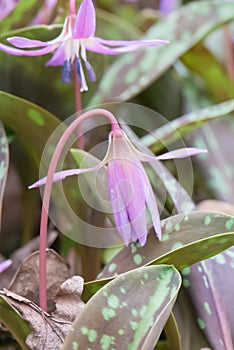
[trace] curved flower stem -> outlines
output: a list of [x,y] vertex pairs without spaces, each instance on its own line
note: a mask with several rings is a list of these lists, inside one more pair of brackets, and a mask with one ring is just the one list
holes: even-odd
[[71,15],[76,14],[76,5],[75,0],[70,0],[69,9],[69,14]]
[[65,131],[59,141],[56,147],[52,157],[50,163],[47,176],[47,181],[45,185],[43,197],[42,206],[40,228],[40,249],[39,266],[40,302],[40,306],[45,312],[47,309],[47,295],[46,291],[47,287],[46,274],[46,259],[47,237],[48,214],[49,208],[50,198],[53,180],[54,175],[56,168],[58,162],[62,151],[67,141],[71,135],[79,126],[81,122],[88,118],[99,114],[104,116],[109,120],[112,125],[112,129],[117,127],[118,123],[116,119],[112,113],[106,110],[102,109],[94,109],[83,114],[77,117],[69,126]]

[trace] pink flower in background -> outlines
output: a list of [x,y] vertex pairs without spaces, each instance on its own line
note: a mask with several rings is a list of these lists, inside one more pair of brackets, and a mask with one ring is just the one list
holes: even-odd
[[166,16],[170,14],[175,8],[178,1],[179,0],[160,0],[160,4],[159,7],[160,13],[164,16]]
[[17,37],[7,38],[8,42],[18,48],[14,48],[0,43],[0,50],[1,50],[13,55],[38,56],[47,54],[56,50],[53,56],[47,63],[48,66],[62,66],[62,80],[70,83],[74,67],[75,66],[81,87],[81,91],[87,91],[88,89],[83,68],[84,63],[90,81],[95,81],[96,79],[94,71],[90,63],[87,58],[86,51],[90,51],[102,54],[119,54],[134,51],[144,46],[152,46],[160,44],[168,44],[167,40],[145,40],[133,41],[111,40],[107,40],[94,36],[96,28],[96,12],[92,0],[83,0],[76,16],[75,11],[74,1],[70,1],[70,14],[66,19],[61,34],[56,38],[52,40],[44,42],[39,40],[33,40],[23,37]]
[[[121,236],[123,243],[127,246],[131,241],[135,242],[138,240],[142,246],[146,243],[147,235],[148,231],[146,217],[146,210],[150,213],[152,223],[154,227],[157,237],[161,240],[161,232],[160,217],[155,197],[150,183],[141,161],[146,162],[151,162],[157,160],[164,160],[176,158],[182,158],[206,152],[207,151],[195,148],[183,148],[155,157],[139,152],[132,144],[122,129],[116,123],[112,125],[112,130],[109,135],[109,144],[106,156],[97,166],[86,169],[73,169],[61,171],[54,174],[53,182],[59,181],[64,179],[68,176],[81,174],[86,172],[99,170],[103,166],[107,165],[108,190],[113,213],[116,226]],[[45,184],[47,180],[47,176],[32,185],[28,188],[34,188]]]
[[32,25],[43,24],[48,24],[50,21],[51,16],[57,3],[57,0],[45,0],[45,1],[43,5],[37,14],[36,14],[31,23]]
[[10,260],[7,260],[0,262],[0,273],[1,273],[10,267],[12,263],[12,260],[8,259]]
[[1,0],[0,3],[0,20],[1,20],[9,14],[14,8],[18,2],[20,0]]

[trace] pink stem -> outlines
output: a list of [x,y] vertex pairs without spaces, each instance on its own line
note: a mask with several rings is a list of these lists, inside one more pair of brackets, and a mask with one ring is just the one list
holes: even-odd
[[100,114],[108,118],[110,122],[115,128],[117,124],[117,120],[112,113],[106,110],[102,109],[94,109],[83,114],[77,117],[69,126],[65,131],[59,141],[56,147],[52,157],[50,163],[47,176],[47,180],[45,185],[43,197],[41,217],[40,228],[40,246],[39,269],[40,293],[40,307],[45,311],[47,311],[47,294],[46,265],[47,234],[48,216],[50,197],[54,174],[62,151],[67,141],[71,135],[84,120],[95,115]]
[[76,4],[75,0],[70,0],[69,10],[69,14],[71,15],[75,15],[76,13]]

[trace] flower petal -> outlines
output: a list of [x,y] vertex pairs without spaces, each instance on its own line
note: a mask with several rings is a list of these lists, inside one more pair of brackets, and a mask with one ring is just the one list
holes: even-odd
[[207,150],[203,149],[195,148],[180,148],[182,149],[177,149],[163,154],[157,157],[158,160],[166,160],[170,159],[183,158],[192,156],[197,155],[203,153],[207,153]]
[[162,233],[160,219],[160,215],[158,209],[157,203],[151,186],[149,183],[148,194],[146,200],[147,205],[151,215],[152,220],[156,235],[157,236],[160,241],[161,239]]
[[31,48],[45,46],[57,45],[59,44],[67,37],[68,33],[68,27],[69,23],[71,20],[71,16],[67,16],[65,20],[62,31],[55,39],[48,41],[43,42],[43,41],[29,39],[24,37],[13,37],[7,38],[7,41],[13,45],[19,48]]
[[6,53],[18,56],[38,56],[47,54],[51,52],[57,48],[57,45],[46,47],[41,49],[33,50],[28,51],[15,48],[9,46],[4,44],[0,43],[0,50],[6,52]]
[[118,169],[118,164],[116,166],[116,161],[115,160],[108,162],[108,187],[111,205],[114,218],[116,226],[121,236],[123,242],[127,247],[131,239],[131,224],[130,226],[127,210],[122,196],[120,190],[119,192],[119,187],[117,184],[116,174],[119,174],[119,170],[115,168],[117,167]]
[[[119,41],[105,40],[97,37],[93,37],[85,43],[86,47],[87,50],[103,54],[120,54],[122,53],[135,51],[142,47],[147,46],[152,46],[160,44],[166,44],[170,42],[163,40],[150,40],[128,41]],[[122,47],[111,48],[107,46],[121,46],[122,44]]]
[[196,148],[192,148],[188,147],[189,148],[183,148],[174,150],[163,154],[158,156],[151,156],[144,153],[140,152],[136,149],[134,149],[134,151],[139,159],[142,161],[150,162],[156,160],[166,160],[179,158],[183,158],[201,154],[206,153],[207,153],[207,150],[203,149]]
[[[53,182],[57,182],[63,180],[67,177],[69,176],[82,174],[90,171],[94,171],[99,169],[103,166],[103,162],[100,162],[97,166],[89,168],[73,169],[65,170],[55,173],[53,178]],[[43,185],[47,182],[47,176],[43,178],[34,183],[28,187],[30,189],[39,187]]]
[[97,37],[95,37],[95,41],[96,40],[100,43],[109,46],[132,46],[137,47],[150,46],[154,46],[162,44],[169,44],[170,42],[171,41],[158,39],[152,40],[136,40],[132,41],[114,40],[107,40]]
[[65,60],[64,48],[63,44],[60,46],[59,46],[54,54],[46,64],[46,66],[60,66],[60,65],[62,66]]
[[39,40],[35,40],[24,37],[19,37],[15,36],[17,37],[13,37],[7,38],[7,40],[8,42],[16,47],[21,48],[31,48],[44,46],[47,44],[44,42]]
[[11,266],[12,262],[12,260],[8,259],[10,260],[7,260],[0,262],[0,273],[1,273],[5,270]]
[[96,28],[96,14],[94,6],[92,0],[83,0],[78,11],[75,22],[73,32],[73,39],[79,39],[92,37],[94,35]]

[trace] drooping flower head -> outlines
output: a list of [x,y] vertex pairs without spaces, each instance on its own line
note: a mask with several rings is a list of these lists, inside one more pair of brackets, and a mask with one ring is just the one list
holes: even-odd
[[70,14],[66,17],[61,34],[56,38],[52,40],[44,42],[39,40],[33,40],[23,37],[11,37],[6,40],[17,48],[11,47],[0,43],[0,50],[1,50],[13,55],[36,56],[44,55],[54,51],[55,52],[51,59],[47,62],[47,66],[62,66],[62,80],[65,82],[70,82],[72,76],[73,68],[76,68],[77,74],[81,87],[81,91],[87,91],[88,89],[83,68],[84,63],[89,81],[95,81],[96,77],[93,68],[87,58],[86,50],[102,54],[119,54],[134,51],[143,46],[152,46],[160,44],[168,44],[167,40],[145,40],[133,41],[111,40],[105,40],[95,36],[96,24],[96,12],[92,0],[83,0],[76,15],[75,12],[75,2],[72,0],[70,2]]
[[[88,168],[64,170],[56,173],[51,178],[55,182],[65,179],[67,176],[76,175],[91,171],[96,171],[103,167],[107,166],[108,190],[113,213],[116,226],[119,232],[123,242],[126,246],[132,241],[134,242],[139,241],[142,246],[146,243],[147,234],[148,230],[146,216],[146,210],[150,213],[152,223],[158,238],[161,239],[161,232],[160,217],[155,197],[147,175],[141,162],[150,162],[160,160],[165,160],[175,158],[182,158],[206,152],[207,151],[195,148],[183,148],[155,157],[142,153],[135,148],[125,133],[120,127],[112,115],[112,130],[109,135],[109,140],[108,149],[105,157],[99,164],[92,168]],[[38,187],[47,183],[47,176],[28,187],[31,188]],[[87,112],[88,113],[95,113],[95,110]],[[71,127],[76,121],[69,126]]]

